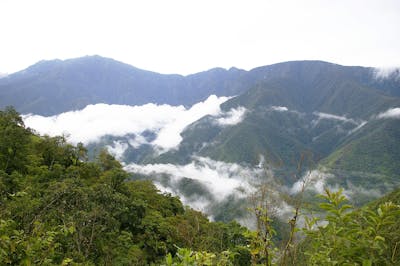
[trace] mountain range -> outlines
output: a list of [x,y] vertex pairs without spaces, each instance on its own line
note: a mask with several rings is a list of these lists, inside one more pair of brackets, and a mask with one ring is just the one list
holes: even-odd
[[245,71],[233,68],[227,71],[219,68],[212,69],[208,71],[187,76],[175,75],[164,75],[149,71],[142,70],[115,60],[98,56],[87,56],[87,57],[65,60],[42,61],[22,71],[7,76],[0,80],[0,108],[11,104],[19,111],[23,113],[32,113],[44,115],[55,115],[66,111],[82,109],[89,104],[101,103],[139,105],[150,103],[177,105],[191,105],[206,98],[211,94],[220,95],[235,95],[241,93],[246,86],[242,84],[246,81],[241,78]]
[[[363,195],[369,197],[391,190],[400,183],[400,76],[396,71],[384,76],[375,68],[339,65],[320,61],[293,61],[255,68],[249,71],[233,68],[228,70],[217,68],[188,76],[160,74],[144,70],[110,59],[96,56],[66,60],[42,61],[24,70],[0,79],[0,109],[11,104],[20,112],[49,116],[83,108],[89,104],[104,103],[110,104],[141,105],[149,103],[190,106],[213,95],[231,97],[221,105],[225,123],[217,123],[217,118],[211,115],[205,116],[187,126],[181,134],[182,140],[178,147],[161,153],[149,143],[138,146],[130,145],[129,138],[136,137],[129,134],[124,137],[106,136],[99,142],[88,145],[92,149],[111,145],[117,141],[126,145],[121,158],[126,165],[145,166],[190,165],[197,157],[233,165],[238,164],[244,167],[256,167],[263,162],[271,169],[283,185],[289,188],[299,181],[299,176],[293,178],[296,173],[302,175],[308,169],[316,169],[329,178],[322,178],[324,185],[339,186],[359,191],[357,202]],[[192,193],[206,195],[206,188],[189,176],[179,182],[179,193],[189,198]],[[162,175],[158,181],[167,187],[173,184]],[[299,170],[299,164],[306,157],[308,158],[303,170]],[[148,139],[154,138],[155,132],[146,132]],[[237,114],[237,119],[232,122],[228,114]],[[225,220],[220,214],[212,213],[218,219]]]
[[[333,91],[326,90],[319,92],[311,91],[319,86],[318,82],[324,85],[330,84],[330,89],[334,91],[337,81],[348,84],[352,83],[392,96],[400,96],[398,78],[376,79],[376,72],[374,68],[354,67],[346,67],[319,61],[287,62],[258,68],[248,71],[232,68],[228,70],[217,68],[187,76],[175,75],[165,75],[140,69],[111,59],[98,56],[86,56],[86,57],[64,60],[41,61],[22,71],[12,74],[0,79],[0,108],[11,104],[19,111],[23,113],[32,113],[44,115],[52,115],[67,111],[81,109],[90,104],[101,103],[139,105],[151,102],[160,104],[181,105],[190,105],[205,99],[210,95],[214,94],[218,96],[232,96],[239,95],[251,88],[257,87],[274,86],[294,86],[285,78],[290,77],[290,82],[296,82],[301,81],[301,86],[308,86],[308,92],[303,92],[304,87],[298,87],[297,93],[303,95],[295,102],[303,108],[314,109],[325,103],[323,98],[330,95],[322,95]],[[331,101],[329,106],[325,106],[323,109],[342,112],[341,106]],[[291,94],[289,99],[285,97],[285,101],[292,101],[296,94]],[[275,103],[283,100],[275,98]],[[324,73],[323,77],[319,77],[320,73]]]

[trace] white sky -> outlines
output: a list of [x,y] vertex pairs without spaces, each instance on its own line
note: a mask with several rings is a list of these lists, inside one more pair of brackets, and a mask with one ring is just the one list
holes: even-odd
[[290,1],[286,0],[250,0],[244,1],[226,0],[158,0],[128,1],[76,0],[0,0],[0,73],[11,73],[22,69],[43,59],[64,59],[96,54],[118,60],[137,67],[162,73],[190,74],[216,67],[228,68],[234,66],[247,69],[283,61],[309,59],[318,59],[346,65],[357,65],[383,67],[400,66],[400,0],[319,0]]

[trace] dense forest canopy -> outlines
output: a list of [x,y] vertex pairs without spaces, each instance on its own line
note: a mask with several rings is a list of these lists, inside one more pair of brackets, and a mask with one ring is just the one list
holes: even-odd
[[183,206],[179,199],[167,194],[161,194],[150,181],[127,181],[128,174],[121,169],[121,164],[105,151],[101,151],[95,162],[87,162],[85,148],[81,145],[74,146],[67,143],[65,137],[39,137],[25,127],[19,114],[11,107],[0,112],[0,157],[0,232],[1,236],[0,253],[0,264],[60,264],[69,262],[102,265],[140,265],[159,261],[168,253],[175,254],[178,247],[182,247],[213,252],[220,252],[246,244],[247,238],[243,235],[248,231],[235,222],[227,224],[209,222],[205,216],[198,212]]
[[[38,136],[25,126],[19,114],[10,106],[0,113],[0,265],[222,265],[398,265],[400,261],[400,235],[399,230],[400,212],[398,191],[361,209],[352,211],[341,191],[333,192],[327,191],[321,198],[320,207],[324,215],[302,215],[302,209],[298,208],[295,215],[288,225],[288,238],[277,242],[272,217],[262,202],[253,209],[258,226],[255,231],[250,231],[235,222],[227,223],[211,222],[202,214],[182,205],[179,199],[168,194],[161,194],[150,181],[132,181],[123,169],[120,163],[104,150],[99,153],[94,161],[88,161],[86,148],[80,144],[75,146],[68,143],[65,137]],[[298,215],[304,218],[305,227],[301,229]]]

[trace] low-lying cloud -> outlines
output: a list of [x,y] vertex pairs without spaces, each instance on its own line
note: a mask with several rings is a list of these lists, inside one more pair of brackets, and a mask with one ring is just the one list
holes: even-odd
[[163,149],[167,150],[178,147],[182,139],[180,134],[185,128],[185,127],[201,118],[206,115],[217,115],[221,113],[220,105],[228,99],[227,97],[219,97],[219,98],[212,94],[206,101],[198,103],[194,105],[188,110],[184,109],[184,111],[176,115],[172,122],[166,124],[160,129],[157,138],[151,143]]
[[314,112],[313,114],[319,117],[318,118],[318,119],[322,119],[335,120],[339,121],[352,123],[357,125],[360,124],[353,119],[349,118],[348,118],[345,116],[340,116],[332,114],[320,112]]
[[241,107],[235,108],[237,109],[232,109],[224,114],[221,115],[221,117],[216,119],[217,124],[222,125],[220,126],[235,125],[241,122],[244,118],[247,110],[246,109],[246,108],[239,106]]
[[[206,212],[214,204],[221,202],[231,196],[238,198],[246,198],[254,189],[254,183],[259,177],[263,170],[259,168],[255,168],[245,167],[235,163],[228,163],[217,161],[204,157],[193,157],[192,162],[184,165],[164,164],[148,164],[144,165],[136,164],[129,164],[124,167],[128,172],[152,176],[155,182],[160,189],[180,196],[183,202],[193,207],[202,206],[201,210]],[[210,192],[211,198],[207,198],[197,195],[194,197],[188,197],[184,191],[180,191],[178,183],[184,179],[190,180],[199,184]],[[167,185],[163,184],[165,175],[169,176],[169,180]]]
[[271,106],[271,110],[280,112],[284,112],[289,111],[287,107],[283,106]]
[[[293,194],[302,193],[302,191],[311,191],[318,194],[325,194],[325,189],[329,189],[331,191],[338,191],[339,189],[343,189],[343,195],[349,200],[353,201],[357,201],[361,197],[372,199],[380,197],[383,195],[381,189],[377,188],[370,188],[366,187],[361,184],[355,185],[350,180],[346,180],[345,184],[339,184],[338,181],[344,181],[339,179],[338,179],[325,168],[321,168],[323,169],[309,171],[302,176],[297,182],[295,182],[289,190],[289,193],[293,195]],[[393,185],[388,185],[387,190],[393,187]]]
[[391,108],[393,109],[388,109],[387,111],[380,114],[376,116],[379,119],[400,119],[400,108]]
[[[121,137],[128,134],[135,135],[135,138],[130,140],[131,146],[136,147],[146,143],[143,133],[147,131],[154,132],[157,136],[150,144],[154,145],[162,150],[166,150],[176,148],[180,143],[182,139],[180,134],[186,126],[206,115],[219,116],[223,115],[220,108],[221,104],[230,98],[226,97],[219,97],[212,95],[206,101],[195,104],[189,110],[182,106],[178,106],[147,104],[140,106],[116,105],[102,104],[88,105],[82,110],[66,112],[61,114],[49,117],[30,114],[23,116],[24,121],[27,126],[35,130],[42,135],[46,134],[51,136],[62,135],[67,135],[70,142],[75,143],[81,142],[85,144],[99,141],[103,136],[110,135]],[[222,118],[221,123],[230,124],[236,123],[244,116],[244,110],[239,108],[232,110]]]
[[236,193],[242,195],[244,191],[249,190],[252,186],[250,181],[259,174],[259,169],[247,168],[235,163],[227,163],[219,161],[215,161],[209,158],[203,157],[193,157],[193,161],[190,163],[185,165],[165,164],[148,164],[144,165],[134,164],[128,164],[125,168],[127,171],[147,175],[167,174],[171,176],[173,182],[176,182],[183,178],[195,180],[207,187],[212,193],[216,200],[221,200],[233,193]]
[[374,71],[374,77],[379,80],[380,79],[385,79],[392,78],[400,80],[400,68],[398,67],[387,67],[385,68],[375,68]]
[[129,148],[128,144],[124,142],[120,141],[113,141],[113,144],[111,145],[107,145],[106,147],[109,152],[118,160],[122,162],[124,152]]
[[358,126],[348,132],[348,135],[352,134],[360,129],[365,126],[368,122],[366,121],[362,121]]
[[328,173],[324,171],[314,170],[307,172],[304,176],[294,183],[290,189],[290,193],[293,194],[299,193],[303,190],[310,190],[315,192],[321,194],[324,192],[324,188],[326,187],[326,180],[334,177],[333,175]]

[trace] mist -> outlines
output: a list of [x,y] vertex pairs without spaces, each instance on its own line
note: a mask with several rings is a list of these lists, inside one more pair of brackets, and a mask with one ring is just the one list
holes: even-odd
[[242,122],[245,117],[246,112],[247,112],[246,108],[239,106],[238,108],[234,109],[232,109],[224,114],[220,115],[221,117],[216,119],[217,124],[223,126],[228,126],[235,125],[241,122]]
[[352,123],[357,125],[360,124],[353,119],[349,118],[348,118],[345,116],[340,116],[332,114],[320,112],[314,112],[313,114],[319,117],[318,118],[318,119],[322,119],[335,120]]
[[335,177],[333,175],[328,173],[324,171],[317,170],[313,170],[305,173],[299,180],[294,183],[290,189],[290,193],[293,194],[301,193],[302,190],[310,190],[315,192],[321,194],[324,192],[324,188],[326,187],[326,183],[327,179]]
[[400,80],[400,68],[398,67],[383,67],[381,68],[375,68],[374,71],[374,77],[379,80],[380,79],[386,79],[391,78]]
[[289,111],[287,107],[283,106],[273,106],[272,105],[271,110],[280,112],[284,112]]
[[396,119],[400,119],[400,108],[391,108],[393,109],[389,109],[385,112],[381,113],[380,114],[376,116],[378,119],[390,119],[388,118]]
[[[263,172],[263,169],[256,167],[248,167],[233,163],[227,163],[210,159],[206,157],[198,157],[194,156],[189,164],[182,165],[168,164],[147,164],[143,165],[137,164],[129,164],[124,167],[126,171],[133,173],[151,176],[156,184],[162,191],[172,193],[180,197],[184,204],[187,204],[195,208],[201,206],[201,211],[208,212],[214,205],[222,202],[230,197],[246,199],[248,195],[255,190],[255,185],[260,176]],[[210,193],[205,195],[201,192],[193,191],[189,194],[180,188],[179,184],[182,180],[195,182],[200,189],[203,188]],[[165,179],[165,175],[168,175],[169,179]]]
[[[218,97],[212,94],[209,98],[202,102],[197,103],[188,109],[182,106],[158,105],[152,103],[139,106],[117,105],[102,104],[88,105],[82,110],[66,112],[58,115],[47,117],[31,114],[23,115],[25,125],[33,129],[42,135],[56,136],[59,135],[66,135],[69,141],[75,144],[79,142],[86,144],[93,142],[97,142],[104,136],[109,135],[120,137],[130,134],[136,137],[129,140],[130,146],[137,147],[143,144],[151,144],[163,151],[173,149],[178,147],[182,139],[180,133],[190,124],[204,116],[208,115],[215,116],[218,122],[222,125],[232,125],[238,123],[243,119],[245,112],[244,108],[233,109],[225,113],[221,111],[220,105],[230,98],[226,97]],[[157,137],[150,143],[147,142],[143,135],[146,131],[154,132]],[[122,149],[121,143],[117,144],[110,148],[115,154],[119,154]]]

